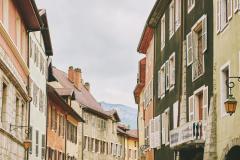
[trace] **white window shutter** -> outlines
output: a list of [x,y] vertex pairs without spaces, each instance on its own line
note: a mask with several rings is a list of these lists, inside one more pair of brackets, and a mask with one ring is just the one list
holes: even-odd
[[165,113],[166,117],[165,115],[165,133],[166,131],[165,136],[166,134],[165,142],[168,143],[169,143],[169,128],[170,130],[169,121],[169,116],[170,112],[169,107]]
[[194,120],[195,118],[195,113],[194,100],[194,96],[195,95],[189,97],[189,105],[188,103],[189,109],[189,122]]
[[216,16],[217,23],[216,21],[217,26],[216,24],[217,27],[216,30],[217,28],[217,33],[219,33],[221,29],[221,4],[220,0],[217,0],[217,9],[216,10],[217,14],[216,12],[217,18]]
[[155,118],[155,123],[154,121],[155,127],[155,141],[154,139],[155,143],[155,148],[159,148],[161,146],[160,139],[160,124],[161,120],[160,119],[160,115],[156,117]]
[[178,124],[178,113],[179,115],[178,110],[178,101],[174,103],[173,106],[173,127],[174,129],[177,128]]
[[162,144],[165,144],[166,143],[165,138],[166,137],[165,132],[165,113],[163,113],[162,116],[162,126],[161,124],[162,128]]
[[153,148],[152,133],[151,135],[152,131],[152,120],[153,122],[152,118],[149,122],[149,144],[150,148]]
[[175,62],[176,64],[175,59],[175,53],[174,53],[172,58],[172,62],[171,71],[172,72],[171,75],[171,84],[174,85],[175,83]]
[[232,0],[227,0],[227,16],[229,21],[232,17],[232,12],[233,14],[232,10],[232,6],[233,8],[232,4]]
[[181,23],[181,0],[176,0],[175,3],[175,24],[176,28],[175,26],[175,30],[176,32],[179,27],[180,27]]
[[192,36],[192,32],[188,33],[186,40],[187,38],[187,65],[188,65],[192,64],[193,60],[193,49]]
[[208,114],[208,87],[205,87],[203,91],[203,120],[207,120]]
[[207,49],[207,15],[204,15],[204,17],[202,21],[202,49],[203,53],[205,53]]
[[235,14],[238,10],[238,1],[240,0],[233,0],[234,2],[233,6],[234,5],[233,9],[234,7],[234,12]]
[[162,97],[161,96],[161,71],[159,69],[158,74],[158,98]]

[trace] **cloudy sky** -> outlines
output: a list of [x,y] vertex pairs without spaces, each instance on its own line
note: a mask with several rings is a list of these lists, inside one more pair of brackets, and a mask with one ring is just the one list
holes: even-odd
[[90,82],[91,87],[91,91],[97,100],[112,103],[119,103],[128,105],[135,107],[133,92],[136,82],[136,77],[138,65],[138,61],[142,56],[136,52],[137,46],[139,41],[147,18],[156,0],[36,0],[38,8],[45,8],[47,12],[53,47],[54,51],[53,64],[66,72],[70,65],[81,68],[83,73],[83,78],[85,82]]

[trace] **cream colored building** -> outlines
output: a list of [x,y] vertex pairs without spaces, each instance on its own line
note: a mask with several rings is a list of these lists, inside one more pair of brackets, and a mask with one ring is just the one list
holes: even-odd
[[217,131],[216,135],[216,139],[217,159],[222,160],[234,159],[232,155],[237,153],[238,160],[240,156],[240,130],[239,126],[240,116],[240,110],[239,106],[240,98],[240,84],[237,79],[229,79],[229,81],[234,82],[235,86],[232,90],[233,95],[236,99],[238,101],[238,105],[235,113],[231,116],[225,112],[224,103],[226,101],[228,94],[226,83],[227,78],[233,76],[240,76],[240,34],[239,30],[240,26],[240,1],[238,0],[229,1],[225,0],[214,0],[214,65],[214,99],[216,111],[217,119],[217,123],[216,127]]

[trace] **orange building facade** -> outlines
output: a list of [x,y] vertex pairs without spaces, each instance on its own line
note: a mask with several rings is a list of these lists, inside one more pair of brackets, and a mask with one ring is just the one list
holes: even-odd
[[[139,137],[143,136],[144,138],[144,143],[143,145],[140,141],[139,143],[140,157],[142,159],[150,160],[154,158],[154,151],[151,147],[151,140],[149,139],[150,129],[150,123],[152,123],[153,115],[154,115],[153,102],[153,78],[154,56],[154,42],[153,31],[151,28],[147,27],[148,28],[145,28],[138,47],[138,52],[144,54],[145,56],[145,66],[144,68],[143,58],[140,62],[139,73],[141,76],[139,78],[137,86],[134,92],[136,103],[138,103],[139,108],[138,119],[138,123]],[[144,129],[144,133],[142,133],[143,131],[143,127]]]

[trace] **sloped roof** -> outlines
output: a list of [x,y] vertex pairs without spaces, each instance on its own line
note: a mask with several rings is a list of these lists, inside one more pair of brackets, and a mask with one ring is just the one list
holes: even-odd
[[55,67],[52,67],[52,73],[54,77],[64,88],[73,89],[73,90],[75,94],[75,98],[76,100],[79,104],[83,105],[84,108],[89,109],[89,111],[92,111],[97,114],[98,113],[102,115],[103,116],[108,116],[110,119],[111,115],[110,114],[103,110],[103,109],[101,106],[92,95],[84,86],[85,85],[81,84],[80,85],[79,89],[75,87],[73,83],[70,80],[69,82],[68,76],[66,73],[60,70]]
[[138,138],[138,130],[129,130],[127,131],[126,132],[129,137],[135,138]]

